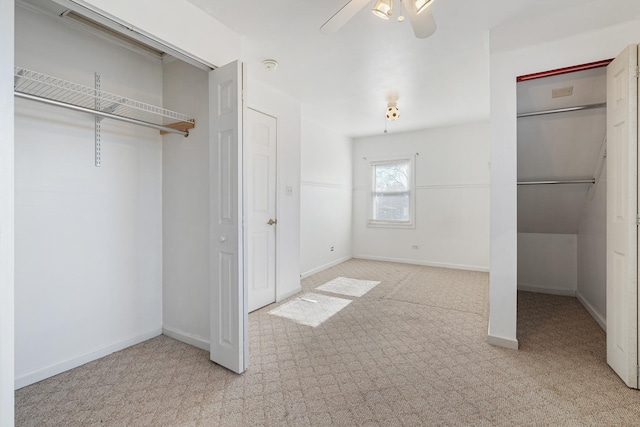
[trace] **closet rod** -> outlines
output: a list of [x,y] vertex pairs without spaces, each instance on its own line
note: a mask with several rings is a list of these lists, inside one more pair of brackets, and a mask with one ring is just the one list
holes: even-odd
[[521,185],[542,185],[565,184],[595,184],[595,177],[590,179],[569,180],[547,181],[520,181],[516,184]]
[[98,116],[112,119],[143,126],[163,131],[169,133],[173,133],[182,135],[186,137],[189,135],[189,131],[184,131],[166,126],[158,125],[151,123],[126,117],[124,117],[109,113],[66,103],[36,96],[20,92],[14,91],[14,96],[21,98],[43,103],[57,106]]
[[596,104],[591,104],[580,106],[571,107],[540,111],[535,112],[523,113],[517,115],[517,118],[529,117],[534,116],[552,114],[557,113],[577,111],[586,110],[591,109],[602,108],[606,107],[607,103],[598,103]]

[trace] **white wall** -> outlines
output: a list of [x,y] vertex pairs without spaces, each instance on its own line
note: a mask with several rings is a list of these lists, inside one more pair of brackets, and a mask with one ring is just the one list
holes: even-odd
[[207,72],[175,59],[165,64],[163,74],[163,107],[195,115],[196,125],[187,138],[174,134],[163,135],[162,193],[163,231],[163,330],[165,334],[208,350],[210,337],[209,224],[209,110],[208,92],[209,77]]
[[[479,122],[413,132],[381,135],[354,140],[354,186],[353,247],[354,257],[386,260],[482,271],[488,271],[489,261],[489,163],[488,122]],[[368,227],[368,198],[370,174],[369,161],[396,156],[416,155],[416,213],[415,228],[408,229]],[[411,249],[416,244],[420,249]]]
[[518,290],[574,296],[577,289],[577,245],[578,239],[576,234],[518,233],[517,249],[518,253]]
[[122,23],[142,34],[151,35],[160,40],[208,63],[217,66],[222,66],[237,59],[240,51],[240,36],[211,16],[187,0],[158,1],[151,0],[53,0],[63,4],[76,3],[91,10],[95,10]]
[[593,199],[587,202],[584,213],[579,226],[578,239],[578,256],[577,297],[601,326],[606,330],[606,238],[606,167],[604,167]]
[[292,97],[254,78],[249,69],[246,96],[246,103],[249,107],[277,118],[277,218],[278,222],[276,232],[276,299],[279,301],[300,291],[300,162],[301,128],[301,110],[299,101]]
[[[18,387],[34,382],[159,334],[162,320],[161,138],[158,131],[108,120],[102,121],[102,168],[94,167],[94,118],[90,116],[24,100],[16,100],[15,121],[16,238],[15,247],[16,290],[15,307],[16,383]],[[16,12],[16,64],[93,87],[94,70],[101,74],[103,90],[155,104],[162,102],[162,69],[160,63],[59,24],[52,18],[19,8]]]
[[[517,210],[516,169],[517,159],[516,146],[517,136],[516,113],[516,76],[615,57],[626,45],[640,41],[640,20],[598,29],[593,29],[574,35],[520,49],[496,51],[492,49],[490,66],[491,118],[490,122],[491,156],[491,264],[489,339],[491,343],[513,348],[517,347],[516,331],[517,261]],[[508,32],[497,36],[492,33],[491,45],[505,45],[500,41],[511,36]],[[543,34],[552,27],[537,32]]]
[[14,422],[14,117],[13,77],[14,53],[14,1],[1,1],[0,6],[0,426],[12,426]]
[[352,254],[352,185],[353,148],[351,139],[335,132],[326,126],[316,122],[312,118],[305,115],[303,106],[301,160],[301,229],[300,244],[302,277],[305,277],[351,258]]

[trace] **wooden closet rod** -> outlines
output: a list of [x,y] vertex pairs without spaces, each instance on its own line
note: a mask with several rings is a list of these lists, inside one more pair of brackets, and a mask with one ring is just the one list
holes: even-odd
[[534,116],[567,112],[586,110],[591,109],[602,108],[606,107],[607,103],[599,103],[595,104],[591,104],[580,106],[571,107],[555,109],[533,112],[517,114],[517,118],[529,117]]
[[57,106],[94,115],[143,126],[159,130],[165,132],[179,134],[184,136],[188,136],[190,132],[182,130],[143,121],[117,115],[106,112],[83,107],[62,102],[51,99],[45,98],[20,92],[14,91],[14,96],[21,98],[43,103]]

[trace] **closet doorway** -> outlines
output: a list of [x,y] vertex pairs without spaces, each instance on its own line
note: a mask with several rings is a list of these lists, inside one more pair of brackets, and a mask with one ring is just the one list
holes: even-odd
[[[245,371],[248,359],[247,301],[243,223],[242,151],[245,69],[239,61],[217,69],[167,45],[149,35],[139,34],[98,10],[70,9],[48,0],[16,3],[16,17],[14,88],[16,96],[16,185],[16,317],[16,386],[24,386],[162,334],[211,351],[211,360],[238,373]],[[67,46],[65,55],[52,54],[51,46]]]
[[518,83],[518,290],[576,296],[607,334],[607,362],[628,386],[634,388],[638,387],[637,250],[638,135],[637,46],[630,46],[615,61],[609,60],[519,77]]

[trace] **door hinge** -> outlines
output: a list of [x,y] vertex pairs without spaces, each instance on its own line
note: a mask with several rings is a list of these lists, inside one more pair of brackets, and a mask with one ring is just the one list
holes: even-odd
[[635,69],[635,77],[637,80],[640,76],[640,66],[636,66]]
[[640,216],[638,213],[636,216],[636,224],[637,226],[640,225]]

